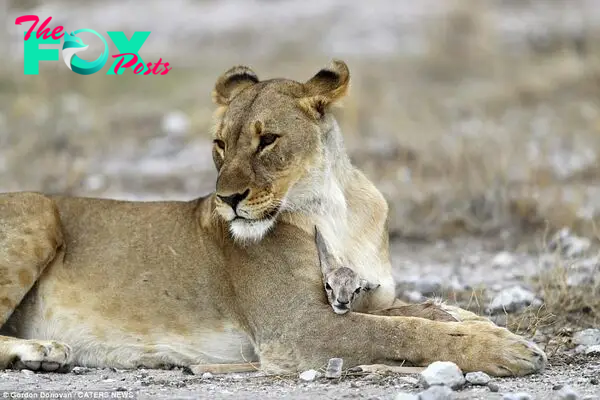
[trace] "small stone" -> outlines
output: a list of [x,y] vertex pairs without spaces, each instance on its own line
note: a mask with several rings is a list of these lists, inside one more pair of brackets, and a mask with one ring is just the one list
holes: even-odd
[[571,234],[570,230],[567,228],[563,228],[554,235],[548,245],[548,249],[551,251],[558,251],[566,257],[571,258],[582,256],[589,248],[591,244],[590,240],[586,238],[581,238]]
[[519,392],[517,393],[509,393],[505,394],[502,398],[504,400],[532,400],[532,397],[527,393],[523,392]]
[[515,260],[515,258],[511,253],[507,252],[504,251],[499,253],[493,258],[492,262],[492,266],[498,268],[503,268],[508,267],[514,264]]
[[107,378],[109,379],[104,379],[103,382],[107,383],[111,383],[116,381],[117,380],[113,379]]
[[343,359],[341,358],[331,358],[328,362],[327,369],[326,367],[325,377],[330,379],[339,378],[341,377],[343,363]]
[[437,361],[432,363],[420,374],[421,382],[425,388],[435,385],[444,385],[454,389],[459,388],[465,384],[465,379],[459,367],[455,363],[444,361]]
[[403,383],[415,386],[418,385],[419,381],[419,380],[413,377],[409,376],[402,376],[397,379]]
[[187,115],[179,110],[175,110],[168,113],[163,117],[162,122],[162,129],[167,133],[175,136],[184,135],[188,130],[190,126],[190,121]]
[[592,385],[597,385],[599,384],[599,380],[596,378],[591,378],[589,382]]
[[554,385],[552,388],[553,391],[557,391],[563,388],[564,385],[560,384],[556,384],[558,385]]
[[567,385],[560,389],[558,393],[557,392],[558,399],[563,400],[579,400],[580,396],[579,395],[574,389]]
[[404,293],[404,296],[409,303],[418,303],[424,301],[425,299],[421,292],[417,291],[409,291]]
[[600,345],[589,346],[585,351],[586,356],[587,355],[594,356],[600,356]]
[[367,375],[362,379],[372,381],[377,381],[381,380],[382,376],[378,374],[374,373],[372,373]]
[[21,369],[21,373],[25,375],[30,376],[35,375],[35,372],[27,369],[23,369],[22,371]]
[[536,298],[534,293],[519,286],[515,286],[504,290],[497,294],[492,300],[489,306],[489,311],[492,313],[515,312],[532,304]]
[[126,391],[128,390],[124,387],[118,387],[114,390],[117,391]]
[[214,377],[212,373],[208,372],[204,372],[201,376],[201,378],[205,380],[209,380],[213,378]]
[[444,385],[440,386],[441,385],[432,386],[426,390],[419,393],[418,398],[420,400],[449,400],[453,399],[453,391],[449,387]]
[[499,392],[499,385],[493,382],[491,382],[487,385],[490,391],[491,392],[495,392],[493,393]]
[[586,329],[575,333],[572,338],[572,342],[577,345],[591,346],[600,345],[600,329]]
[[398,393],[394,399],[395,400],[420,400],[420,397],[411,393],[401,392],[402,393]]
[[480,372],[473,372],[467,373],[465,377],[466,381],[472,384],[473,385],[487,385],[490,381],[491,380],[490,376],[483,372],[478,371]]
[[313,381],[317,378],[318,374],[319,373],[315,370],[311,369],[303,372],[299,375],[299,378],[304,381],[309,382]]
[[90,369],[85,367],[84,367],[77,366],[72,368],[71,372],[76,375],[81,375],[86,374],[90,372]]

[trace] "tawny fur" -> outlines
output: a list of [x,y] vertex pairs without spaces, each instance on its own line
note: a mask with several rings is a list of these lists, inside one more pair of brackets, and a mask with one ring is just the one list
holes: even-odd
[[444,322],[409,316],[397,317],[352,312],[343,316],[332,313],[324,294],[313,230],[317,225],[333,255],[346,257],[362,278],[382,284],[370,297],[369,311],[404,305],[403,315],[411,315],[412,308],[395,300],[386,233],[387,204],[379,191],[348,159],[338,126],[328,108],[348,91],[349,73],[345,63],[337,61],[304,83],[283,79],[260,81],[249,68],[238,67],[219,79],[213,96],[220,108],[216,117],[214,158],[218,173],[216,193],[188,202],[134,202],[72,197],[50,197],[32,192],[0,195],[0,320],[4,336],[0,337],[0,368],[16,363],[30,369],[60,369],[69,362],[80,365],[124,368],[260,362],[262,369],[276,372],[318,368],[331,357],[342,357],[347,368],[360,364],[409,362],[420,367],[436,360],[454,361],[464,371],[484,371],[493,375],[524,375],[544,368],[546,357],[537,346],[512,333],[459,308],[447,308],[462,322]]

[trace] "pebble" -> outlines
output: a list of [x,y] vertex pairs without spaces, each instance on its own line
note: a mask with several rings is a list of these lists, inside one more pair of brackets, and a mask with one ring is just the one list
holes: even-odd
[[420,397],[411,393],[401,392],[402,393],[398,393],[394,399],[395,400],[420,400]]
[[331,358],[328,362],[327,368],[325,373],[325,377],[331,379],[336,378],[340,378],[341,376],[343,363],[343,359],[341,358]]
[[473,385],[487,385],[491,380],[490,376],[483,372],[478,371],[480,372],[473,372],[467,373],[465,377],[466,381],[472,384]]
[[572,388],[571,387],[567,385],[560,389],[561,390],[557,392],[558,399],[561,400],[579,400],[580,398],[579,394]]
[[418,398],[420,400],[451,400],[453,397],[453,391],[447,386],[434,385],[436,386],[432,386],[426,390],[419,393]]
[[588,250],[591,244],[590,240],[586,238],[581,238],[571,234],[570,230],[567,228],[563,228],[555,234],[547,246],[550,251],[560,251],[561,254],[569,258],[573,258],[581,256]]
[[76,375],[81,375],[89,373],[91,371],[89,368],[77,366],[72,368],[71,372]]
[[589,346],[585,351],[586,356],[587,355],[591,355],[596,356],[600,355],[600,345]]
[[532,304],[536,299],[534,293],[519,286],[514,286],[510,288],[505,289],[496,295],[492,300],[489,307],[489,311],[492,313],[507,312],[515,312]]
[[318,374],[319,373],[315,370],[311,369],[312,370],[303,371],[305,372],[300,373],[299,378],[304,381],[309,382],[313,381],[317,378]]
[[508,267],[514,264],[515,262],[515,258],[511,253],[507,252],[500,252],[493,258],[492,262],[492,266],[497,268],[501,268]]
[[408,291],[404,293],[404,296],[409,303],[417,303],[421,302],[425,300],[425,298],[421,292],[412,290],[414,291]]
[[25,375],[30,376],[35,375],[35,372],[27,369],[23,369],[22,371],[21,369],[21,373]]
[[499,392],[499,385],[493,382],[491,382],[487,385],[491,393],[492,392]]
[[452,362],[442,361],[437,361],[432,363],[420,374],[421,382],[425,388],[435,385],[444,385],[454,389],[461,387],[465,384],[465,379],[462,372],[458,366]]
[[600,345],[600,329],[586,329],[575,333],[572,338],[572,342],[577,345],[590,346]]
[[532,400],[532,396],[527,393],[523,392],[519,392],[517,393],[508,393],[503,395],[502,399],[505,400]]
[[209,380],[213,378],[213,374],[209,372],[206,372],[201,375],[201,378],[205,380]]

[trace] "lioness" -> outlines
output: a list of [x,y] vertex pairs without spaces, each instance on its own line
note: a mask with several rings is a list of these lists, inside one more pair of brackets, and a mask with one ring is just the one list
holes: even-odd
[[343,357],[345,366],[406,360],[417,366],[440,360],[454,361],[465,371],[484,371],[493,375],[523,375],[543,369],[547,357],[536,345],[487,321],[465,321],[473,315],[454,308],[460,322],[444,322],[422,318],[374,315],[352,312],[342,316],[332,313],[324,294],[313,230],[316,224],[332,252],[346,256],[364,277],[381,284],[371,304],[372,309],[396,306],[385,225],[387,206],[381,194],[350,162],[343,148],[341,133],[328,108],[345,94],[350,80],[346,64],[338,60],[303,83],[285,79],[260,80],[248,67],[233,67],[217,80],[213,98],[218,105],[213,156],[218,172],[215,193],[189,202],[131,202],[88,198],[50,197],[35,193],[15,193],[0,195],[0,321],[3,325],[0,340],[0,366],[60,371],[68,363],[89,366],[125,368],[259,361],[264,370],[278,372],[321,367],[330,357]]

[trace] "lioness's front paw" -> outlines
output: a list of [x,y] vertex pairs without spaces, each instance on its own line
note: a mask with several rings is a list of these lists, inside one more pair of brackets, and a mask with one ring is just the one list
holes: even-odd
[[467,322],[466,324],[474,325],[471,327],[480,333],[475,340],[479,342],[477,347],[482,354],[480,354],[483,365],[479,369],[497,376],[520,376],[542,371],[545,367],[547,363],[547,358],[545,352],[534,343],[522,337],[515,334],[504,328],[496,327],[484,322]]
[[35,371],[46,371],[63,372],[68,370],[71,354],[71,350],[69,346],[55,341],[29,340],[24,341],[14,344],[13,352],[15,357],[12,367],[16,369],[27,369]]

